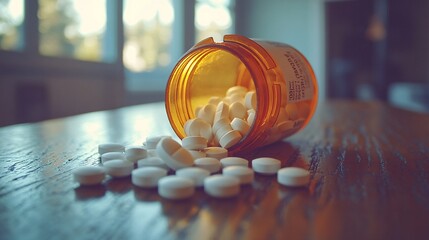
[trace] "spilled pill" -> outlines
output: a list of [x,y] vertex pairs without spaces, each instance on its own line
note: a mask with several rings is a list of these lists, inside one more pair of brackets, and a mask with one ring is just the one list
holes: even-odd
[[281,165],[281,161],[277,159],[273,158],[265,157],[260,158],[254,159],[252,162],[251,161],[253,170],[257,173],[267,175],[272,175],[276,174],[278,170],[279,170]]
[[184,177],[190,179],[194,182],[194,185],[198,187],[204,185],[204,179],[210,175],[210,172],[207,170],[201,168],[195,167],[190,167],[188,168],[183,168],[176,171],[176,175],[182,177]]
[[172,175],[161,178],[158,182],[158,191],[159,195],[165,198],[175,200],[183,199],[191,197],[194,194],[195,190],[194,182],[192,180],[183,177]]
[[241,166],[231,166],[227,167],[222,170],[222,174],[226,176],[230,176],[238,178],[240,182],[240,184],[249,184],[253,182],[254,178],[254,171],[251,169],[247,167]]
[[125,150],[125,149],[124,145],[115,143],[106,143],[102,144],[99,144],[98,147],[98,151],[100,155],[101,155],[108,152],[124,152]]
[[286,186],[297,187],[304,186],[308,184],[310,179],[310,175],[309,171],[306,170],[301,168],[295,167],[287,167],[279,170],[277,174],[277,179],[279,183]]
[[73,177],[76,182],[77,182],[81,185],[83,185],[87,186],[100,184],[104,179],[105,177],[105,171],[102,167],[96,166],[83,166],[78,168],[73,171]]
[[240,191],[240,181],[235,177],[228,176],[217,174],[219,175],[208,176],[210,177],[205,178],[204,183],[204,189],[207,194],[214,197],[221,198],[226,198],[236,196]]
[[137,186],[145,188],[152,188],[157,186],[158,184],[159,179],[166,176],[167,174],[167,170],[157,167],[145,167],[143,168],[139,168],[132,171],[132,183]]
[[112,177],[125,177],[131,175],[131,173],[134,167],[134,165],[132,162],[121,160],[112,160],[104,163],[103,166],[107,174],[111,176]]

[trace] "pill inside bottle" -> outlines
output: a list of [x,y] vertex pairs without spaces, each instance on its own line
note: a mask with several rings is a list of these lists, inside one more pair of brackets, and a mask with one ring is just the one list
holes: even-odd
[[[240,152],[269,144],[292,135],[304,127],[310,120],[316,109],[318,94],[318,88],[315,75],[308,61],[298,50],[287,44],[260,40],[254,40],[238,35],[225,35],[222,42],[214,42],[212,38],[208,38],[196,44],[178,61],[169,78],[166,89],[166,111],[172,127],[178,136],[182,139],[189,135],[200,135],[197,129],[188,129],[192,120],[198,118],[208,123],[212,128],[212,135],[208,135],[207,130],[201,135],[208,139],[210,146],[226,146],[230,153]],[[216,123],[222,119],[222,125]]]

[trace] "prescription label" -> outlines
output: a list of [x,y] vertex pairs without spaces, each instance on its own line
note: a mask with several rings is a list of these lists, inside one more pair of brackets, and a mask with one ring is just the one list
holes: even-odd
[[274,59],[281,71],[285,80],[286,89],[287,93],[287,102],[298,102],[312,99],[314,94],[314,87],[311,80],[311,72],[308,65],[306,61],[300,53],[295,49],[289,45],[281,43],[264,41],[265,42],[261,42],[257,41],[260,45],[266,49],[267,51]]

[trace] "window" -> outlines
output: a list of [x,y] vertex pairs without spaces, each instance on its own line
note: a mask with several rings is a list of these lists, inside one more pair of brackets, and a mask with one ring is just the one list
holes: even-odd
[[208,37],[213,37],[215,41],[221,41],[224,34],[233,33],[233,15],[231,10],[232,4],[230,0],[197,0],[195,7],[195,22],[196,34],[195,38],[197,42],[204,39]]
[[23,40],[23,34],[22,30],[24,17],[24,5],[23,0],[0,0],[0,49],[11,50],[21,50],[23,46],[22,44]]
[[48,56],[69,57],[84,60],[96,61],[111,60],[103,57],[103,39],[106,26],[106,0],[93,0],[89,1],[83,0],[39,0],[39,12],[38,10],[40,42],[39,48],[40,54]]

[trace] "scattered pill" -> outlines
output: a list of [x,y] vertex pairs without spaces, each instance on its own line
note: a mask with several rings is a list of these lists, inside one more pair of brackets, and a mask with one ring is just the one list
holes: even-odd
[[230,119],[239,118],[245,118],[247,114],[247,110],[245,106],[240,102],[234,102],[230,105],[229,110],[229,117]]
[[203,158],[199,158],[194,161],[194,165],[197,167],[202,168],[207,170],[211,173],[215,173],[220,171],[221,167],[221,164],[219,160],[215,158],[211,157],[205,157]]
[[100,155],[101,155],[108,152],[123,152],[125,151],[125,147],[123,145],[115,143],[106,143],[102,144],[99,144],[98,147],[98,151]]
[[203,106],[199,111],[197,115],[197,117],[203,120],[211,125],[213,124],[213,120],[215,115],[216,110],[216,106],[211,104],[206,104],[208,105]]
[[131,173],[134,167],[134,165],[132,162],[121,160],[112,160],[104,163],[103,166],[107,174],[111,176],[112,177],[125,177],[131,175]]
[[203,137],[199,136],[188,136],[182,139],[182,147],[191,150],[199,150],[203,149],[207,147],[207,139]]
[[239,166],[230,166],[223,169],[222,172],[223,175],[228,176],[237,177],[239,180],[241,185],[242,184],[248,184],[253,182],[254,178],[254,171],[251,169],[247,167]]
[[297,187],[304,186],[308,184],[310,179],[310,175],[308,171],[304,169],[296,167],[287,167],[279,170],[277,174],[277,179],[279,183],[286,186]]
[[210,177],[205,178],[204,183],[204,189],[207,194],[214,197],[222,198],[226,198],[236,196],[240,191],[240,181],[235,177],[228,176],[217,174],[219,175],[208,176]]
[[195,191],[195,187],[193,181],[187,178],[182,177],[173,175],[169,176],[168,176],[161,178],[158,182],[158,191],[159,195],[165,198],[170,199],[176,200],[183,199],[191,197],[194,193]]
[[118,159],[122,160],[126,160],[125,154],[122,152],[108,152],[101,155],[101,161],[102,163],[106,162],[110,160]]
[[157,157],[149,157],[147,158],[141,159],[137,161],[137,164],[138,168],[153,167],[157,167],[162,168],[166,170],[168,170],[170,169],[161,158]]
[[194,160],[199,158],[203,158],[206,157],[206,153],[204,151],[192,150],[188,150],[189,154],[190,153]]
[[87,186],[100,184],[104,179],[105,177],[105,172],[103,168],[102,167],[94,166],[84,166],[78,168],[73,171],[73,176],[75,181],[79,183],[80,185],[84,185]]
[[250,91],[246,93],[245,98],[245,105],[247,109],[256,109],[256,95],[255,91]]
[[159,136],[149,136],[147,137],[145,142],[144,145],[147,150],[152,149],[156,149],[156,147],[160,140],[164,138],[171,138],[171,136],[168,136],[163,135]]
[[167,174],[167,170],[157,167],[147,167],[143,168],[139,168],[132,171],[132,183],[137,186],[145,188],[152,188],[157,186],[158,184],[159,179],[166,176]]
[[227,158],[222,158],[220,161],[222,168],[225,168],[229,166],[241,166],[248,167],[248,160],[245,159],[240,157],[225,157]]
[[188,178],[192,180],[193,181],[195,186],[199,187],[204,185],[204,179],[210,175],[210,173],[208,170],[196,167],[191,167],[187,168],[183,168],[176,171],[176,175],[182,177]]
[[232,86],[234,87],[230,87],[226,92],[226,96],[230,96],[234,94],[238,94],[237,93],[242,95],[243,97],[246,94],[247,90],[247,88],[242,86]]
[[127,160],[131,162],[136,162],[139,160],[147,157],[147,150],[141,146],[130,146],[125,149],[126,160]]
[[159,156],[171,169],[176,170],[181,169],[179,168],[189,167],[193,165],[193,157],[186,149],[182,148],[180,144],[174,140],[170,138],[164,138],[157,144],[157,152]]
[[236,144],[237,143],[242,139],[242,137],[239,131],[235,130],[231,130],[223,135],[219,140],[219,144],[224,148],[229,148]]
[[218,147],[209,147],[204,149],[205,152],[207,157],[212,157],[220,160],[220,159],[224,158],[228,156],[228,150],[224,148]]
[[265,157],[260,158],[254,159],[252,162],[251,161],[253,170],[257,173],[268,175],[272,175],[278,173],[276,172],[280,169],[281,163],[281,161],[277,159],[273,158]]
[[187,121],[190,121],[186,125],[184,129],[187,136],[201,136],[207,139],[208,142],[211,141],[213,135],[212,132],[212,128],[210,124],[201,119],[197,118],[193,119]]
[[233,130],[235,130],[239,131],[242,136],[244,136],[248,133],[250,129],[250,125],[245,121],[239,118],[234,118],[231,122],[231,126]]

